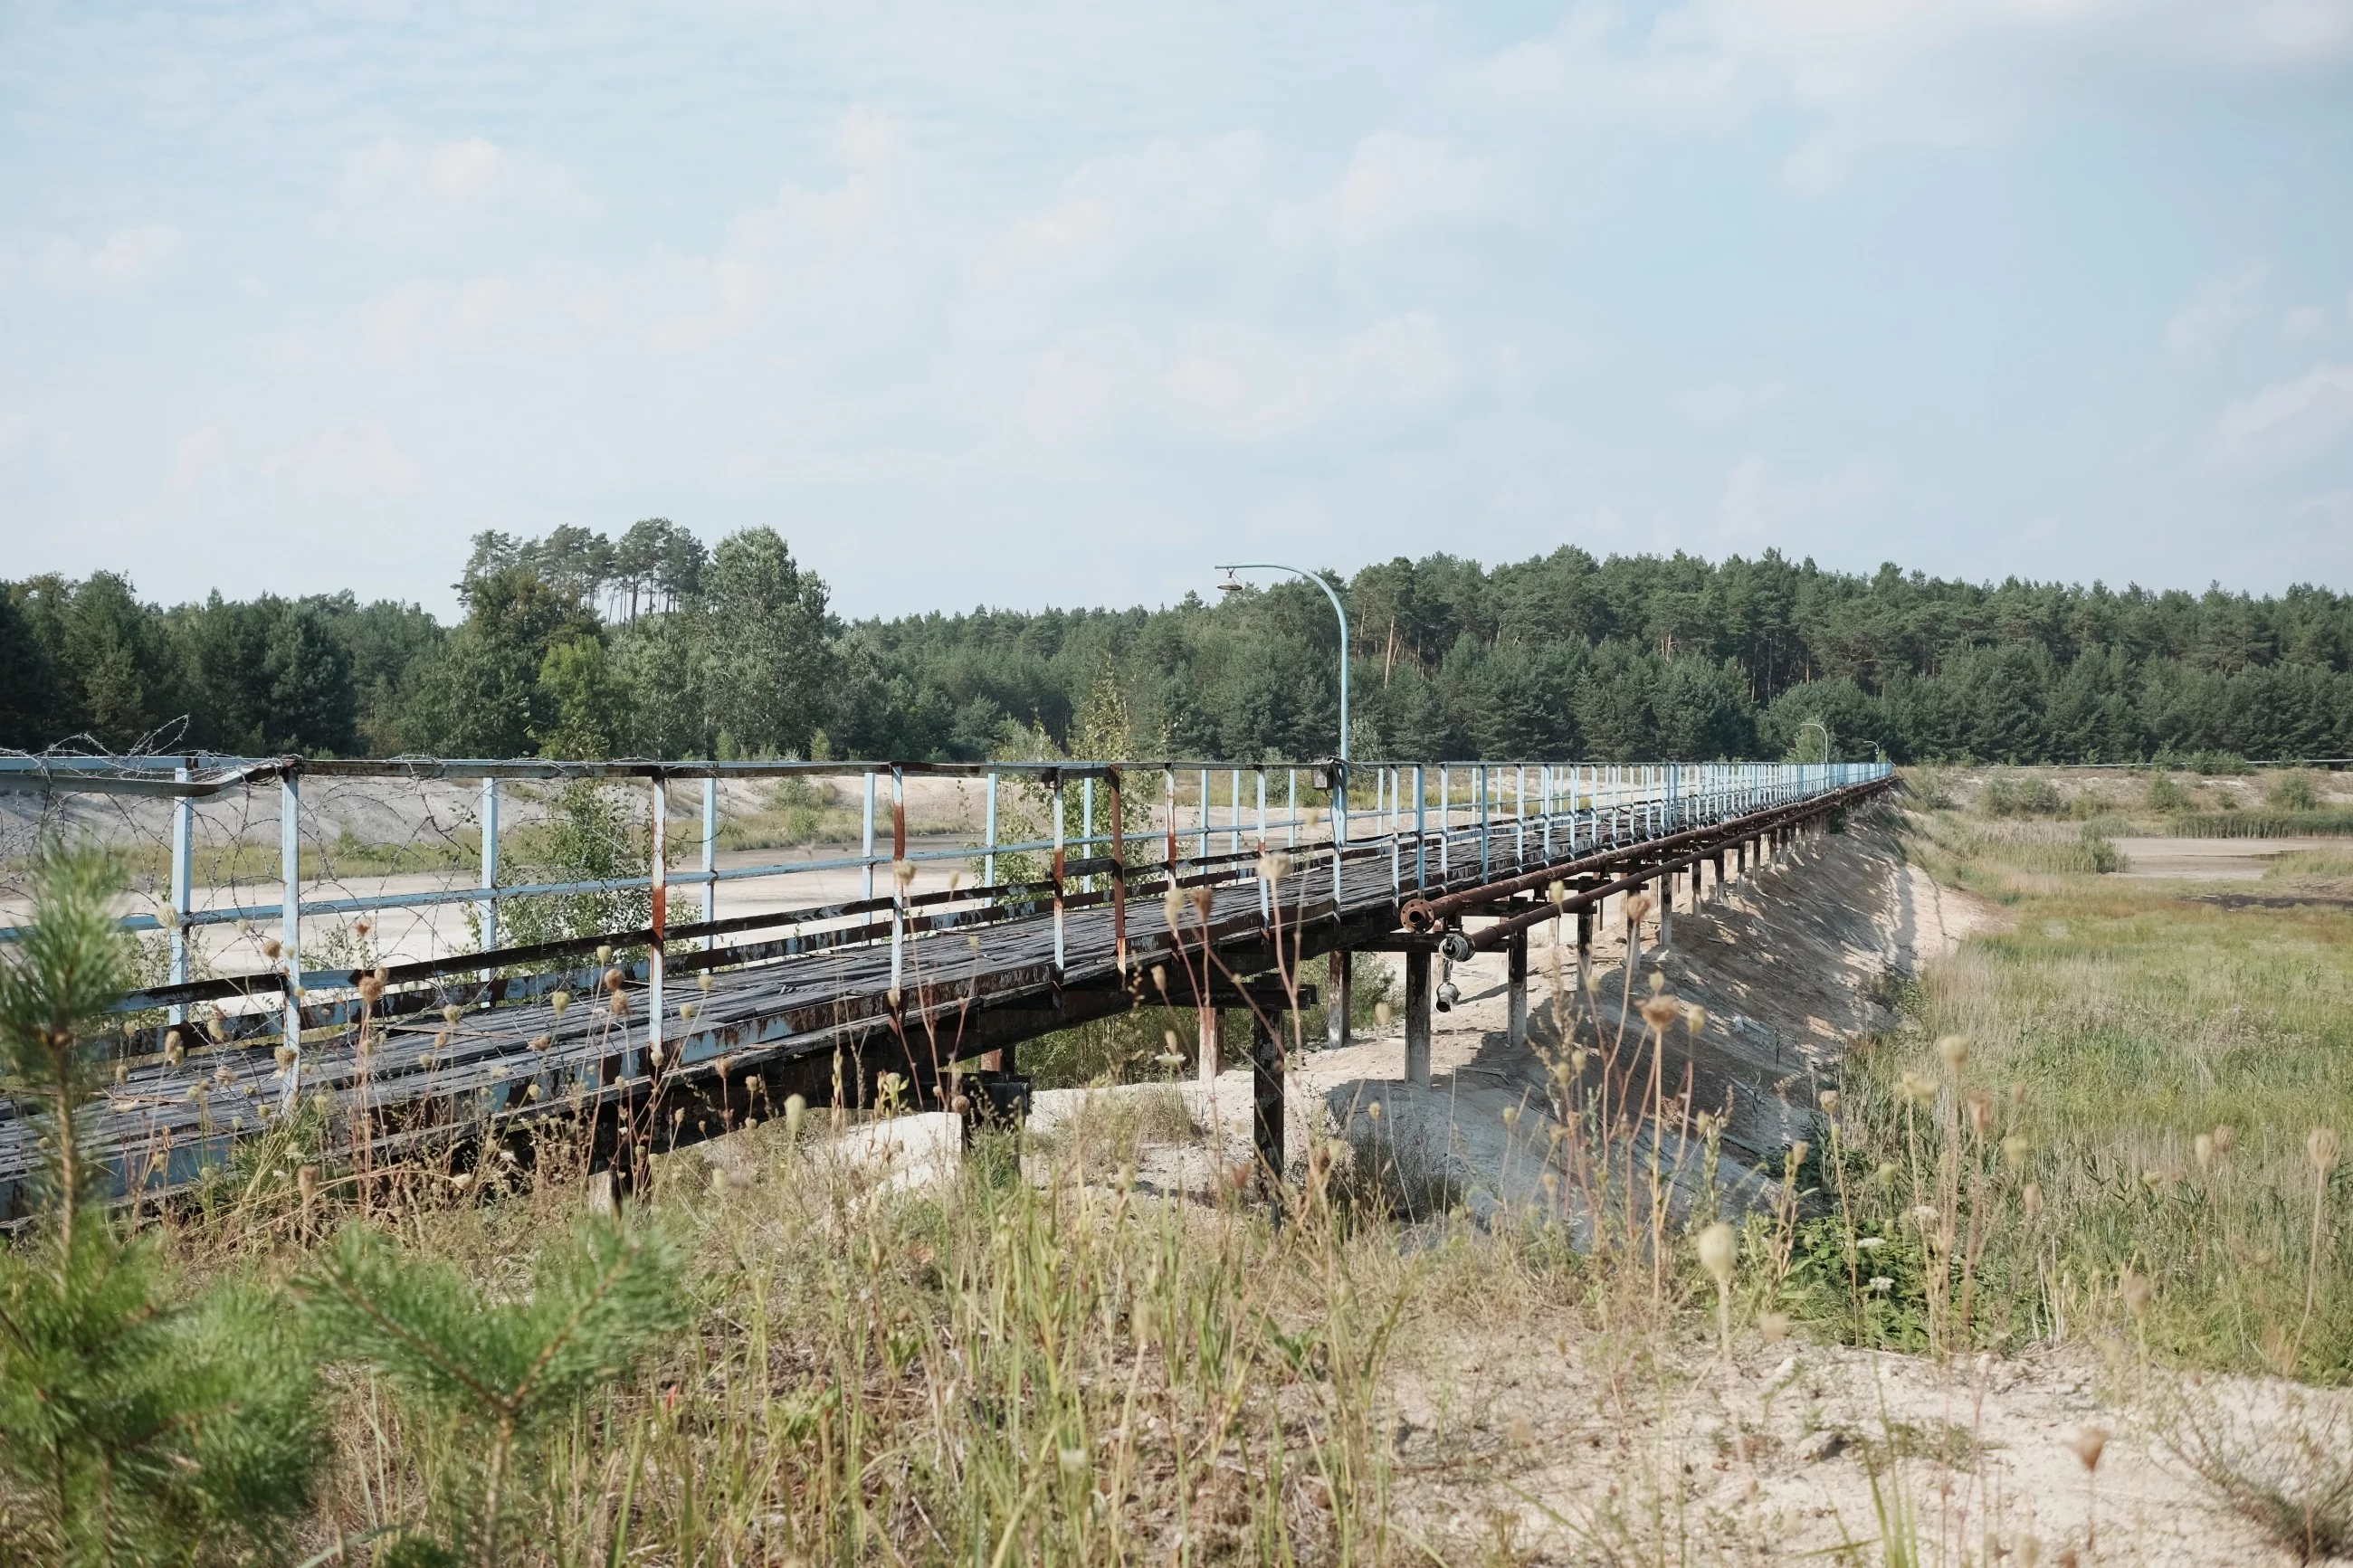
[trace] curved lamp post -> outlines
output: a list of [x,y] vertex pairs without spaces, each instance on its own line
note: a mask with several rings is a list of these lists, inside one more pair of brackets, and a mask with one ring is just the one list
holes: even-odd
[[1286,573],[1315,584],[1330,601],[1340,624],[1340,658],[1339,679],[1340,732],[1337,758],[1345,764],[1349,757],[1348,667],[1350,654],[1348,626],[1345,609],[1337,594],[1319,574],[1277,563],[1247,563],[1217,565],[1212,569],[1228,574],[1227,580],[1219,584],[1221,593],[1238,592],[1244,586],[1231,575],[1240,570],[1270,570]]

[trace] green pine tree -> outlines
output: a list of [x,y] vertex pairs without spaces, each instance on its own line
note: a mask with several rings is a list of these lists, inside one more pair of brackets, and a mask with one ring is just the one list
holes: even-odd
[[396,1542],[385,1560],[402,1568],[501,1561],[501,1545],[548,1509],[543,1442],[586,1394],[624,1374],[638,1359],[688,1321],[680,1250],[665,1232],[594,1216],[542,1251],[531,1295],[522,1301],[495,1301],[446,1263],[406,1256],[364,1225],[348,1228],[300,1286],[324,1340],[385,1375],[406,1395],[418,1419],[412,1430],[448,1435],[422,1458],[434,1483],[430,1527]]
[[49,851],[36,867],[33,929],[0,967],[0,1085],[38,1128],[45,1159],[42,1210],[35,1232],[0,1257],[0,1560],[75,1566],[233,1562],[281,1548],[289,1523],[308,1507],[318,1436],[309,1352],[261,1292],[239,1285],[218,1289],[185,1307],[173,1304],[158,1261],[142,1238],[124,1236],[102,1205],[111,1173],[79,1140],[73,1115],[96,1088],[86,1037],[123,992],[129,957],[106,905],[118,884],[111,863],[96,853]]

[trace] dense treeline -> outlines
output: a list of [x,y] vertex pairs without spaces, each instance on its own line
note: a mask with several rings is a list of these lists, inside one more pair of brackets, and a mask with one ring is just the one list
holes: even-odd
[[[80,733],[116,749],[153,737],[226,752],[716,756],[786,754],[973,759],[1062,745],[1080,704],[1110,676],[1130,716],[1132,754],[1299,758],[1330,752],[1337,732],[1337,624],[1316,588],[1291,581],[1154,610],[981,611],[845,623],[774,530],[750,529],[709,548],[686,530],[655,518],[613,539],[575,527],[535,540],[479,535],[459,586],[465,618],[445,629],[417,606],[340,595],[153,606],[119,575],[29,579],[0,592],[0,743],[34,750]],[[1780,558],[1596,557],[1567,546],[1547,556],[1491,569],[1445,555],[1378,563],[1334,583],[1351,609],[1353,750],[1359,757],[1577,756],[1598,759],[1776,756],[1820,745],[1808,721],[1827,724],[1841,755],[2071,762],[2216,752],[2270,758],[2353,754],[2353,597],[2303,585],[2277,597],[1932,579],[1888,565],[1866,578]]]

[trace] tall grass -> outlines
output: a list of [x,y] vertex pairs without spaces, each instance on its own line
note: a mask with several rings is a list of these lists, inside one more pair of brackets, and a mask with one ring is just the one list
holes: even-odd
[[2185,813],[2170,820],[2168,830],[2181,837],[2212,838],[2263,838],[2353,836],[2353,808],[2336,807],[2300,810],[2254,809]]
[[[2339,1170],[2316,1193],[2306,1145],[2313,1127],[2353,1124],[2353,912],[2329,908],[2240,910],[2074,879],[2023,883],[2009,878],[2016,921],[1925,973],[1904,1028],[1871,1043],[1850,1061],[1837,1141],[1844,1163],[1823,1173],[1880,1246],[1891,1338],[1931,1342],[1943,1290],[1975,1278],[1977,1321],[1953,1326],[1994,1344],[2118,1332],[2177,1364],[2353,1382],[2353,1188]],[[1964,855],[1991,847],[1997,878],[2010,860],[2000,839],[1946,838]],[[1969,1041],[1964,1071],[1947,1071],[1934,1043],[1956,1036]]]

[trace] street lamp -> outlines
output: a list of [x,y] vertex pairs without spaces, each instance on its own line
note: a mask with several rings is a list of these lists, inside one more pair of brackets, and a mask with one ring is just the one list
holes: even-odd
[[1820,721],[1810,719],[1799,723],[1797,733],[1800,735],[1809,728],[1820,730],[1823,734],[1822,750],[1822,762],[1826,765],[1831,759],[1831,740],[1830,729]]
[[1241,570],[1270,570],[1284,572],[1313,583],[1324,592],[1338,618],[1340,633],[1340,658],[1339,679],[1340,731],[1338,757],[1344,767],[1349,757],[1348,665],[1350,652],[1347,622],[1342,601],[1327,582],[1315,574],[1277,563],[1250,563],[1218,565],[1212,569],[1227,574],[1226,580],[1218,584],[1221,592],[1229,594],[1240,591],[1243,586],[1232,574]]

